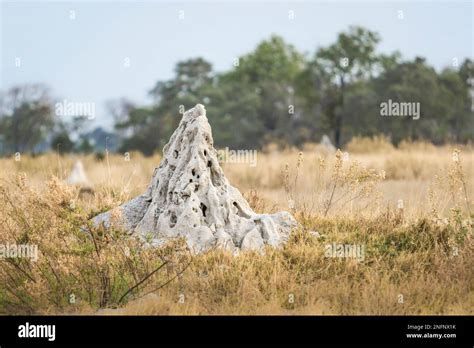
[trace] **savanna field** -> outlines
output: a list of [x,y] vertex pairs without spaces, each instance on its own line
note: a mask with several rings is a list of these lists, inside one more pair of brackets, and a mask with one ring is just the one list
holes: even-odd
[[[474,314],[474,246],[473,239],[474,147],[462,145],[448,145],[439,147],[426,143],[403,142],[395,148],[383,138],[364,139],[354,138],[343,151],[331,152],[317,144],[306,144],[303,149],[279,149],[272,145],[258,152],[256,166],[252,167],[247,163],[223,163],[222,167],[231,184],[239,189],[257,212],[291,211],[301,225],[282,249],[267,248],[264,254],[246,252],[235,256],[219,249],[191,256],[182,240],[172,241],[162,249],[142,248],[139,241],[117,228],[109,230],[93,227],[89,219],[99,213],[113,208],[143,192],[161,158],[159,154],[144,158],[140,153],[64,156],[51,153],[35,157],[28,156],[0,158],[0,244],[38,244],[39,256],[37,261],[24,258],[0,258],[0,314],[7,314],[309,314],[380,314]],[[93,187],[91,191],[69,186],[64,181],[79,158]],[[356,245],[364,248],[363,258],[327,257],[326,247],[333,244]],[[120,209],[114,209],[116,219],[120,219]]]

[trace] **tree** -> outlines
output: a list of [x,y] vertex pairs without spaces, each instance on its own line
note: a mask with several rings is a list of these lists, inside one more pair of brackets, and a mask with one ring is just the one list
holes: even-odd
[[150,92],[154,100],[154,105],[146,107],[138,107],[126,101],[122,101],[122,107],[113,106],[117,117],[116,129],[121,131],[126,135],[121,148],[128,151],[136,149],[141,151],[148,155],[163,147],[168,140],[180,121],[179,113],[192,107],[198,103],[205,103],[208,94],[212,88],[212,67],[210,63],[201,58],[195,58],[180,62],[176,65],[174,78],[167,81],[159,81]]
[[380,40],[379,34],[361,27],[350,27],[349,32],[345,33],[340,33],[336,42],[328,47],[319,49],[316,54],[312,63],[310,73],[318,75],[317,79],[323,81],[326,87],[326,96],[327,100],[324,101],[322,113],[328,120],[330,126],[334,133],[334,139],[336,147],[341,147],[342,143],[342,134],[344,118],[350,116],[344,113],[344,104],[348,86],[359,81],[369,79],[373,75],[380,60],[375,52],[376,46]]
[[39,84],[14,87],[4,93],[0,93],[0,131],[4,136],[3,140],[6,146],[10,151],[17,152],[24,152],[33,151],[35,146],[45,139],[48,132],[54,125],[55,119],[52,109],[52,101],[47,88]]
[[236,149],[253,149],[261,146],[262,142],[263,126],[262,121],[259,117],[258,110],[260,106],[260,102],[259,95],[254,92],[254,90],[242,85],[236,84],[220,76],[217,82],[202,89],[203,101],[206,106],[209,121],[213,128],[213,134],[214,142],[217,147],[228,147]]
[[457,122],[462,122],[460,93],[462,88],[458,74],[447,70],[440,75],[422,58],[418,57],[411,61],[403,62],[388,70],[374,80],[373,87],[378,96],[378,103],[390,101],[400,103],[404,102],[419,103],[420,107],[420,119],[414,120],[410,117],[402,117],[382,118],[378,117],[379,121],[378,130],[390,135],[393,141],[397,143],[404,139],[427,139],[439,144],[446,141],[452,141]]
[[474,117],[471,108],[470,86],[463,81],[461,70],[448,69],[444,69],[438,77],[439,81],[439,95],[437,98],[437,104],[441,104],[440,109],[445,112],[441,115],[434,115],[439,117],[438,122],[445,125],[446,136],[439,141],[464,142],[472,138],[473,126]]
[[260,145],[270,141],[278,141],[291,142],[294,137],[294,129],[298,114],[294,112],[299,110],[295,90],[297,78],[303,69],[305,63],[302,55],[291,45],[286,43],[281,37],[274,35],[268,40],[261,42],[254,51],[239,58],[237,66],[227,74],[222,76],[222,82],[236,85],[239,89],[256,95],[258,101],[255,105],[255,111],[257,119],[251,119],[243,113],[234,113],[235,117],[247,121],[251,126],[253,122],[256,127],[263,126],[258,135]]
[[[438,143],[449,141],[465,142],[471,139],[472,120],[473,66],[470,60],[464,61],[459,69],[446,69],[439,73],[421,58],[403,62],[399,52],[376,54],[376,47],[381,38],[376,33],[362,27],[350,27],[348,31],[339,34],[335,43],[318,49],[309,61],[291,45],[275,35],[259,43],[253,51],[238,58],[230,71],[215,74],[211,64],[202,58],[190,59],[177,63],[174,77],[166,81],[158,81],[150,93],[153,98],[153,105],[139,106],[123,99],[110,106],[116,122],[116,128],[123,136],[122,151],[139,150],[148,155],[163,147],[180,121],[179,113],[201,103],[206,105],[209,121],[213,127],[214,141],[217,147],[228,146],[241,149],[258,148],[270,142],[299,146],[308,141],[318,141],[323,134],[332,132],[336,144],[339,148],[354,135],[371,136],[383,133],[397,143],[404,139],[426,139]],[[380,104],[389,100],[396,102],[413,102],[421,104],[421,120],[414,120],[410,117],[381,117]]]
[[63,154],[72,152],[74,148],[74,144],[70,139],[67,131],[64,130],[54,136],[51,143],[51,149],[55,149],[58,153]]
[[89,153],[93,152],[94,148],[90,142],[87,138],[81,138],[78,145],[76,149],[79,153],[89,154]]
[[459,76],[461,81],[463,85],[463,92],[461,95],[464,101],[464,113],[467,119],[465,123],[467,127],[462,127],[463,131],[463,134],[458,136],[460,137],[459,141],[473,141],[474,117],[474,62],[470,59],[465,59],[458,71]]

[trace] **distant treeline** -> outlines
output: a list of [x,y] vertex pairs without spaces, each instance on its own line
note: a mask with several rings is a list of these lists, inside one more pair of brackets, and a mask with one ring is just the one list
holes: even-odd
[[[153,105],[137,105],[124,98],[109,103],[108,108],[114,119],[119,150],[127,151],[138,150],[148,154],[161,150],[180,121],[179,113],[199,103],[205,104],[212,128],[216,146],[246,149],[259,148],[271,142],[286,145],[300,146],[307,142],[318,142],[323,134],[328,134],[337,147],[341,147],[354,136],[371,136],[383,133],[395,144],[405,139],[430,141],[436,144],[448,142],[466,143],[473,139],[473,124],[474,64],[470,59],[460,60],[454,57],[450,66],[438,72],[419,56],[412,61],[404,60],[398,51],[388,55],[376,53],[380,38],[377,33],[361,27],[350,27],[347,32],[340,33],[333,44],[319,48],[310,56],[303,55],[279,36],[273,36],[259,44],[254,51],[235,59],[230,71],[214,72],[211,64],[202,58],[194,58],[177,63],[174,78],[167,81],[158,81],[150,93],[153,98]],[[10,151],[30,151],[46,138],[47,130],[54,129],[50,147],[64,151],[91,151],[90,145],[82,139],[80,129],[85,117],[78,117],[69,126],[58,121],[45,89],[36,87],[37,91],[25,93],[22,88],[11,89],[4,94],[1,101],[0,126],[4,148]],[[69,136],[75,130],[80,136],[73,142]]]

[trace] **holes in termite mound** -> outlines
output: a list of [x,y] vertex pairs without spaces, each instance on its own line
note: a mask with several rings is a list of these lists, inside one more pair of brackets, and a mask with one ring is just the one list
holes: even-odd
[[212,164],[212,163],[209,159],[207,162],[207,167],[211,168]]
[[196,174],[196,170],[194,169],[191,170],[191,171],[193,178],[195,175],[198,180],[200,177],[200,175],[198,174]]
[[233,204],[233,206],[237,208],[237,210],[236,214],[241,217],[248,218],[250,217],[246,214],[244,212],[241,208],[238,203],[234,201],[232,204]]
[[177,221],[177,217],[175,213],[176,212],[171,212],[169,227],[170,225],[170,228],[172,228],[176,225]]
[[200,204],[200,208],[204,217],[206,217],[207,206],[205,205],[201,202]]
[[213,185],[214,186],[216,187],[221,185],[221,180],[219,180],[218,176],[214,168],[212,166],[210,169],[210,178]]
[[174,150],[173,154],[175,159],[177,159],[179,154],[180,153],[176,150]]
[[209,135],[207,133],[204,137],[205,141],[211,146],[213,146],[213,144]]

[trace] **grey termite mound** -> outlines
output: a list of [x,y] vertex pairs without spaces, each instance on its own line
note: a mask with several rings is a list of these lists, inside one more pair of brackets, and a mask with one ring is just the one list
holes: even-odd
[[[297,222],[290,213],[284,211],[273,214],[258,214],[253,211],[238,189],[230,185],[219,164],[217,152],[213,145],[212,131],[203,105],[199,104],[184,113],[178,127],[163,150],[163,158],[159,166],[154,171],[150,184],[143,194],[120,206],[122,226],[127,230],[151,241],[152,245],[159,246],[171,238],[184,237],[190,249],[194,252],[202,252],[216,247],[225,248],[233,252],[241,250],[253,250],[262,251],[266,244],[277,247],[287,241],[292,230],[297,226]],[[110,226],[111,215],[109,211],[94,217],[94,223]]]

